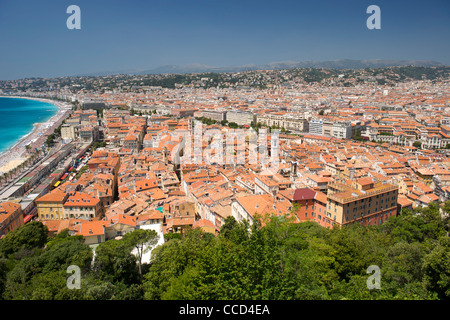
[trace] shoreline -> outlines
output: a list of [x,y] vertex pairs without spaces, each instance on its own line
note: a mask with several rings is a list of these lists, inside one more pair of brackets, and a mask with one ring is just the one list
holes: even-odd
[[61,123],[67,116],[69,111],[72,110],[72,106],[67,102],[54,100],[46,98],[11,95],[13,96],[0,95],[0,97],[33,100],[51,104],[57,108],[56,113],[46,121],[41,123],[34,123],[31,131],[27,134],[21,137],[10,147],[0,153],[0,175],[10,171],[25,161],[29,156],[26,150],[26,146],[30,144],[31,150],[39,149],[43,144],[48,135],[52,133]]

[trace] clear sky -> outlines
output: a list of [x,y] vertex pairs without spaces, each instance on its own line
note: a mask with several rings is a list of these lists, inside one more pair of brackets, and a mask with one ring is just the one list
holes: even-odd
[[[279,61],[363,59],[433,60],[450,65],[450,0],[444,0],[316,0],[312,1],[292,0],[142,0],[117,1],[113,0],[43,0],[0,0],[0,80],[30,77],[56,77],[106,71],[116,71],[132,69],[149,69],[168,64],[181,65],[197,63],[221,67],[250,64],[262,64]],[[381,30],[370,30],[366,27],[367,7],[374,4],[381,8]],[[73,4],[81,8],[81,30],[70,30],[66,27],[67,7]]]

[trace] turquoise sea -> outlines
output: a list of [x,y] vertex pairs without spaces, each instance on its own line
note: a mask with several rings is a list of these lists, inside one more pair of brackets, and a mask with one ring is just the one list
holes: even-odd
[[33,124],[45,122],[57,113],[58,109],[55,105],[39,101],[26,99],[0,97],[0,153],[11,147],[18,142],[21,138],[30,133],[34,129]]

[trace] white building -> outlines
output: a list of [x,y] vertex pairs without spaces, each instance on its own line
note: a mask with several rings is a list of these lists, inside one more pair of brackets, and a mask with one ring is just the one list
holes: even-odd
[[335,138],[342,139],[351,139],[351,137],[352,131],[351,133],[352,126],[350,122],[347,122],[343,121],[341,122],[337,122],[333,123],[332,131],[331,135]]
[[233,122],[239,125],[250,125],[253,123],[251,122],[256,122],[256,116],[254,116],[251,112],[239,111],[228,111],[226,114],[226,119],[229,123]]
[[323,121],[319,119],[312,119],[309,123],[309,133],[315,135],[322,135],[323,133]]

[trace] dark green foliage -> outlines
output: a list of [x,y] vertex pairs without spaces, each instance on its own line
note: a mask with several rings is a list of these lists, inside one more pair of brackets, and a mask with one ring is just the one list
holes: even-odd
[[[9,234],[0,241],[0,292],[3,299],[27,299],[62,300],[79,299],[98,300],[187,299],[197,300],[210,299],[250,300],[357,299],[450,299],[450,241],[448,237],[450,201],[441,205],[435,204],[414,211],[406,210],[402,215],[390,218],[379,226],[348,225],[338,229],[326,229],[313,222],[294,223],[289,214],[283,217],[257,217],[253,223],[239,222],[232,217],[227,217],[218,237],[195,228],[182,235],[166,235],[166,243],[153,250],[151,264],[139,263],[139,256],[131,253],[133,249],[143,250],[142,243],[157,241],[154,231],[138,230],[127,234],[120,240],[110,240],[97,246],[94,264],[92,261],[92,249],[83,243],[82,237],[70,236],[67,230],[48,240],[45,228],[39,223],[30,223]],[[71,290],[66,286],[68,265],[78,265],[81,270],[81,290]],[[369,279],[368,266],[379,266],[381,289],[368,289],[367,284]]]
[[137,283],[138,277],[138,270],[135,256],[131,254],[131,247],[123,241],[115,240],[109,240],[101,244],[96,249],[96,257],[94,265],[94,270],[99,278],[113,282],[121,282],[127,284]]
[[94,151],[99,148],[102,148],[106,146],[106,142],[102,141],[104,142],[94,142],[92,146],[92,151]]
[[[227,218],[218,237],[209,238],[195,229],[180,239],[172,240],[155,250],[152,263],[144,277],[144,294],[146,299],[291,299],[426,299],[449,298],[450,269],[448,245],[444,220],[439,213],[438,206],[432,205],[428,208],[420,209],[390,219],[382,225],[369,227],[355,224],[332,230],[323,228],[313,222],[295,223],[288,219],[274,218],[256,222],[252,225],[238,222],[232,217]],[[381,289],[368,289],[367,282],[369,275],[367,270],[370,265],[379,266],[381,274]]]
[[422,142],[420,141],[415,141],[413,144],[413,146],[417,148],[421,148]]
[[172,239],[181,239],[182,235],[181,233],[166,233],[165,235],[164,233],[164,238],[166,242]]
[[425,276],[425,282],[428,289],[437,293],[438,297],[442,299],[450,299],[450,239],[447,237],[442,237],[439,242],[424,259],[423,268]]
[[12,254],[20,252],[22,250],[30,250],[38,248],[42,248],[45,244],[47,240],[47,236],[48,232],[47,227],[42,224],[43,223],[33,221],[7,234],[4,239],[0,240],[0,257],[7,257]]

